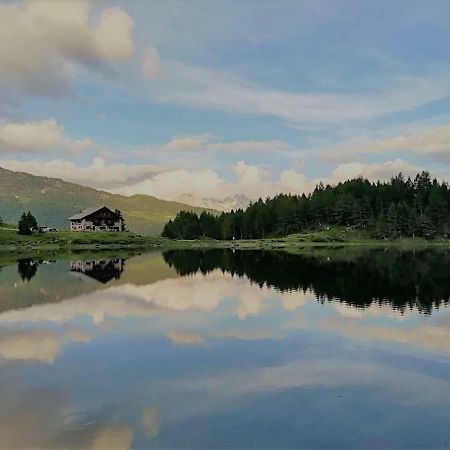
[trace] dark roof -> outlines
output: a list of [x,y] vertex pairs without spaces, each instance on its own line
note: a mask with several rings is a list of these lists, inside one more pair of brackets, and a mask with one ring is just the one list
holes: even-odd
[[72,216],[67,219],[68,220],[77,220],[82,219],[106,207],[102,206],[100,207],[93,207],[87,208]]

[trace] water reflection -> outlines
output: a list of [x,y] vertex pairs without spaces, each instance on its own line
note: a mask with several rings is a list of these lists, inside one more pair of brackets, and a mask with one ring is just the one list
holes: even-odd
[[[450,402],[450,315],[448,307],[449,282],[444,272],[449,269],[449,253],[424,250],[417,253],[323,249],[294,255],[280,253],[215,251],[209,252],[178,251],[117,258],[101,257],[61,261],[51,264],[38,263],[34,276],[24,283],[15,265],[4,267],[0,274],[0,422],[1,444],[6,448],[202,448],[237,449],[360,448],[443,448],[449,440],[448,417]],[[34,260],[23,263],[28,271]]]
[[402,311],[413,308],[429,314],[435,308],[448,304],[450,296],[450,252],[446,251],[437,252],[427,249],[413,252],[393,250],[375,249],[360,251],[335,248],[312,254],[292,254],[284,252],[215,250],[203,251],[174,250],[163,253],[165,261],[176,269],[181,276],[199,272],[205,274],[217,269],[239,276],[245,276],[260,286],[271,286],[283,292],[294,290],[301,291],[313,290],[319,301],[329,300],[342,302],[362,309],[373,304],[389,304],[394,308]]
[[30,281],[35,275],[36,274],[39,263],[39,261],[34,260],[30,258],[26,259],[22,259],[18,260],[18,263],[17,268],[21,278],[24,281]]
[[119,280],[124,269],[125,261],[124,257],[117,259],[112,259],[92,260],[84,261],[86,260],[72,261],[70,263],[70,270],[73,272],[79,273],[105,284],[112,280]]

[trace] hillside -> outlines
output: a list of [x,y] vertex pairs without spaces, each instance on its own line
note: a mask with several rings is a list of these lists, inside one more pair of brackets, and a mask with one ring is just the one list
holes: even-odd
[[158,235],[161,231],[164,224],[181,210],[203,211],[203,208],[197,208],[181,203],[162,200],[146,195],[135,195],[130,197],[114,194],[67,182],[59,179],[36,176],[25,173],[10,171],[0,167],[0,216],[5,222],[16,223],[23,212],[30,210],[36,217],[39,224],[61,228],[68,227],[67,217],[84,208],[93,206],[104,205],[112,209],[120,209],[125,217],[127,228],[139,234]]

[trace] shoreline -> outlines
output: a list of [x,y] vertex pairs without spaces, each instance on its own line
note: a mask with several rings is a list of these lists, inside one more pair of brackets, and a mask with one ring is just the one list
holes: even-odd
[[191,240],[174,240],[162,238],[144,237],[137,236],[132,239],[112,240],[103,239],[101,243],[94,239],[91,243],[84,239],[78,242],[70,241],[62,241],[50,242],[46,240],[41,241],[33,239],[7,243],[0,243],[0,253],[9,253],[14,252],[19,253],[33,251],[59,251],[64,252],[68,251],[99,250],[140,250],[206,248],[253,249],[282,249],[312,247],[349,247],[353,246],[370,247],[423,247],[427,246],[438,247],[450,247],[450,239],[438,239],[427,241],[420,239],[379,240],[373,239],[332,241],[295,240],[287,238],[274,238],[226,241],[209,239]]
[[9,255],[14,254],[19,258],[39,254],[71,254],[80,252],[137,251],[167,250],[174,249],[217,249],[297,251],[305,248],[344,247],[403,248],[408,249],[428,247],[450,248],[450,239],[440,237],[428,241],[422,238],[405,238],[393,240],[383,240],[370,238],[367,234],[357,233],[346,233],[341,230],[321,230],[296,234],[284,237],[247,240],[236,240],[230,241],[209,239],[189,240],[175,240],[159,237],[140,236],[130,232],[116,233],[94,232],[75,232],[69,231],[49,232],[27,236],[18,235],[16,229],[10,227],[0,227],[0,255]]

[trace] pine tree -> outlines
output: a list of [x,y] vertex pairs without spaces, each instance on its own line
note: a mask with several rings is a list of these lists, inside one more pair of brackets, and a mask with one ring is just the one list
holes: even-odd
[[429,208],[426,208],[424,212],[419,218],[419,228],[421,236],[427,239],[433,239],[436,233],[436,229],[432,221],[429,216]]
[[402,235],[408,235],[410,226],[409,224],[411,219],[411,208],[404,202],[400,202],[397,208],[397,220],[398,232]]
[[30,212],[27,213],[23,213],[18,223],[18,234],[27,235],[31,235],[33,232],[38,230],[38,226],[37,222],[35,218]]
[[388,210],[386,218],[386,229],[389,236],[389,237],[393,238],[397,237],[399,229],[398,224],[398,220],[397,207],[395,203],[391,202],[389,207]]

